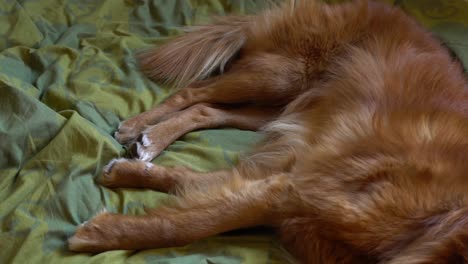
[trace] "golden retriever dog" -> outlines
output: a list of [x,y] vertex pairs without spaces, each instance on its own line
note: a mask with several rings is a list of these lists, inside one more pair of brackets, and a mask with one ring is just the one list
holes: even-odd
[[[168,203],[143,215],[135,216],[102,212],[80,227],[69,241],[69,249],[80,252],[97,252],[119,249],[133,250],[178,246],[231,230],[256,226],[272,227],[286,249],[301,263],[468,263],[468,85],[461,66],[436,38],[397,8],[373,1],[358,1],[332,5],[311,1],[302,2],[269,10],[259,15],[222,17],[210,25],[195,27],[185,34],[140,56],[141,69],[152,79],[171,83],[181,89],[159,106],[123,122],[114,136],[121,144],[135,144],[137,159],[115,159],[105,167],[99,184],[109,187],[147,188],[177,194]],[[261,131],[265,138],[232,169],[201,173],[185,168],[169,168],[156,165],[149,162],[176,139],[190,131],[216,127],[229,127]]]

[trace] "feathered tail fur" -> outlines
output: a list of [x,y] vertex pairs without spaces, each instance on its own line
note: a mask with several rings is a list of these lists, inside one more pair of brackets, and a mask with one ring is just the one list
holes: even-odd
[[141,70],[149,77],[154,80],[164,81],[173,84],[177,87],[183,87],[196,80],[206,78],[213,72],[218,70],[222,72],[225,66],[234,55],[239,51],[246,41],[246,25],[249,20],[249,16],[231,16],[224,18],[218,18],[213,24],[188,28],[187,33],[173,40],[169,43],[143,53],[139,56],[140,66]]

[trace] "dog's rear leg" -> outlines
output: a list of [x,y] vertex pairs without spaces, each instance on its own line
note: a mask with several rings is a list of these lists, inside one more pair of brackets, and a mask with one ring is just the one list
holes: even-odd
[[[276,175],[262,180],[248,181],[241,179],[234,179],[230,183],[202,192],[189,194],[175,204],[170,206],[159,208],[150,214],[142,216],[133,216],[105,213],[98,215],[85,224],[79,227],[74,236],[69,239],[69,248],[74,251],[93,252],[120,249],[139,249],[178,246],[184,245],[200,239],[231,230],[260,225],[273,225],[292,212],[289,211],[295,209],[285,204],[301,204],[290,200],[295,198],[293,186],[287,175]],[[286,207],[288,211],[282,211]]]

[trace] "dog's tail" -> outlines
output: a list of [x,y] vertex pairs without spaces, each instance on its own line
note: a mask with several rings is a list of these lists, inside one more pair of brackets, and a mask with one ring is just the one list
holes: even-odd
[[225,66],[243,46],[247,38],[247,25],[251,17],[245,16],[229,16],[231,17],[219,18],[213,24],[189,28],[187,33],[157,48],[144,52],[139,56],[140,68],[147,76],[154,80],[165,81],[173,84],[179,87],[183,87],[196,80],[205,78],[215,71],[223,71]]

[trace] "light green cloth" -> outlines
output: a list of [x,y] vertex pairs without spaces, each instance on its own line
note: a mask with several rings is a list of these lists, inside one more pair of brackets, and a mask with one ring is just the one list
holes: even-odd
[[[169,95],[169,90],[151,82],[137,71],[134,55],[136,51],[167,41],[167,37],[180,33],[180,26],[208,22],[210,14],[247,13],[263,8],[268,0],[257,1],[251,0],[75,0],[0,0],[0,263],[227,263],[281,263],[279,247],[270,233],[254,231],[218,236],[200,241],[186,247],[135,252],[125,251],[113,251],[96,255],[72,253],[66,250],[66,239],[72,235],[77,225],[90,218],[103,206],[114,212],[134,214],[143,212],[143,206],[156,206],[166,194],[145,190],[123,189],[110,190],[94,184],[102,168],[110,159],[125,155],[125,150],[110,136],[121,120],[149,109]],[[195,131],[176,141],[153,162],[166,166],[181,165],[204,171],[233,166],[239,153],[246,150],[261,137],[253,132],[231,129]],[[450,1],[408,0],[397,3],[444,39],[467,65],[468,59],[468,3],[464,1]]]

